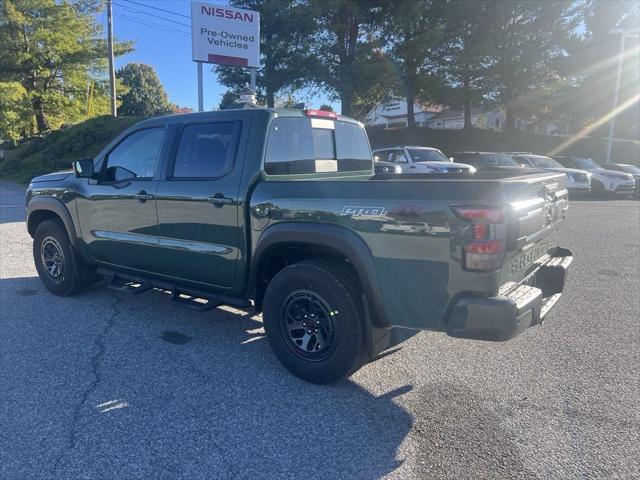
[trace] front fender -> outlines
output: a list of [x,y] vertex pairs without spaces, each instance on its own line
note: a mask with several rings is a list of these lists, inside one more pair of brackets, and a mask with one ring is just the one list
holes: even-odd
[[62,221],[68,236],[73,246],[77,248],[77,243],[79,235],[70,213],[66,206],[63,202],[56,198],[48,196],[34,196],[29,201],[27,207],[27,227],[29,234],[33,237],[39,221],[40,212],[50,212],[56,214]]

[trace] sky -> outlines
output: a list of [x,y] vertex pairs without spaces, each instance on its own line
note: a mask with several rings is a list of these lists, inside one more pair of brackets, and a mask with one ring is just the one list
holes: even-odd
[[[153,66],[168,94],[170,102],[197,110],[197,66],[191,59],[190,14],[190,0],[113,0],[113,19],[114,35],[117,40],[130,40],[135,42],[135,51],[116,58],[116,69],[130,62],[144,63]],[[226,89],[223,85],[219,84],[214,70],[214,65],[205,64],[203,70],[204,110],[217,108]],[[324,94],[316,94],[307,103],[308,108],[318,107],[323,103],[332,104],[336,110],[340,103],[330,102]],[[106,12],[98,17],[106,33]],[[214,3],[220,5],[228,4],[228,2],[220,1]],[[156,9],[166,10],[175,14],[162,11]],[[140,4],[157,8],[148,8]]]

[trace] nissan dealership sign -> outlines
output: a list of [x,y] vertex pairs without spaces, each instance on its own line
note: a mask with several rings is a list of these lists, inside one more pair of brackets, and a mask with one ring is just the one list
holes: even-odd
[[197,62],[231,65],[246,67],[259,67],[260,21],[260,16],[258,12],[224,6],[215,5],[194,1],[191,5],[192,51],[192,59]]

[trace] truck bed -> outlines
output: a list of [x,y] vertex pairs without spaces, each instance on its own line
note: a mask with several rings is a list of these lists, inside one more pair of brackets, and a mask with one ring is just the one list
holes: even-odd
[[[444,330],[450,310],[460,297],[468,294],[490,296],[499,294],[501,288],[520,284],[536,267],[535,261],[544,256],[552,254],[557,245],[557,229],[567,209],[567,194],[564,175],[532,171],[515,176],[514,172],[496,169],[463,178],[459,175],[433,174],[399,176],[378,174],[367,181],[305,181],[291,182],[269,181],[260,182],[251,196],[251,205],[269,205],[270,220],[252,218],[251,242],[255,245],[264,231],[276,224],[284,222],[308,222],[338,225],[355,233],[365,242],[373,257],[377,279],[380,286],[386,318],[390,325],[422,329]],[[487,272],[473,272],[464,269],[462,262],[462,244],[468,227],[453,210],[460,206],[501,208],[506,212],[507,242],[502,268]]]

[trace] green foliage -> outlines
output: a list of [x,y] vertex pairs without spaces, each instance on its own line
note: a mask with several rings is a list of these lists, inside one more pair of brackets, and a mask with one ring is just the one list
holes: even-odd
[[[608,114],[613,109],[613,97],[620,54],[620,35],[610,33],[616,29],[634,30],[640,23],[640,9],[637,2],[589,0],[579,4],[576,13],[582,20],[586,27],[583,37],[576,40],[569,50],[569,56],[562,64],[564,81],[558,83],[552,107],[554,115],[563,115],[571,119],[581,119],[592,122]],[[640,54],[640,38],[628,36],[625,43],[619,98],[619,105],[636,96],[640,90]],[[616,120],[616,135],[623,135],[628,138],[640,138],[640,110],[637,103],[619,114]],[[606,134],[607,126],[606,122],[597,133]]]
[[382,20],[380,7],[385,2],[362,0],[309,0],[310,13],[316,20],[316,32],[314,36],[313,52],[317,60],[314,70],[314,78],[332,97],[341,100],[341,114],[359,117],[373,104],[383,99],[389,93],[385,83],[394,78],[389,72],[393,69],[387,58],[380,49],[379,41],[374,37],[375,30]]
[[[106,47],[96,17],[101,2],[89,0],[4,0],[0,6],[3,20],[0,26],[0,82],[19,82],[26,90],[31,111],[35,118],[36,132],[41,133],[57,128],[62,124],[80,121],[86,115],[87,86],[92,80],[100,85],[105,83]],[[116,43],[116,53],[121,54],[131,50],[131,43]],[[105,103],[96,98],[94,112],[100,114]],[[104,95],[106,88],[96,88],[96,96]]]
[[506,119],[505,130],[514,129],[516,116],[526,117],[535,113],[533,100],[541,87],[553,82],[558,74],[556,67],[566,53],[565,47],[576,28],[578,19],[570,14],[569,3],[562,1],[532,2],[528,0],[516,0],[507,2],[495,2],[491,5],[492,35],[492,55],[493,63],[489,71],[489,78],[494,82],[492,96],[506,111]]
[[239,95],[235,92],[230,90],[228,90],[224,93],[218,108],[221,110],[232,108],[236,105],[239,99]]
[[0,178],[26,182],[34,176],[55,171],[69,169],[72,161],[85,158],[92,158],[122,131],[143,118],[99,116],[75,125],[60,129],[43,138],[34,138],[29,142],[7,151],[4,160],[0,160]]
[[423,85],[418,95],[422,100],[446,105],[452,108],[465,110],[465,128],[471,128],[471,108],[486,102],[486,98],[493,86],[489,74],[489,69],[493,62],[493,47],[491,10],[493,2],[485,0],[456,0],[437,4],[433,9],[433,16],[442,26],[442,42],[439,48],[434,48],[428,60],[428,70],[432,73],[427,84]]
[[[231,2],[234,6],[260,12],[260,46],[263,68],[257,73],[256,82],[259,99],[264,98],[268,107],[274,107],[276,95],[290,93],[302,87],[310,78],[315,60],[310,51],[312,34],[314,30],[314,22],[307,3],[294,0],[236,0]],[[219,66],[216,70],[221,83],[238,93],[250,79],[247,70],[237,67]]]
[[167,114],[173,112],[175,106],[169,103],[166,92],[152,66],[139,63],[130,63],[116,71],[116,77],[129,89],[126,93],[120,96],[121,104],[119,108],[119,114],[127,116],[154,116]]
[[0,82],[0,142],[5,141],[16,142],[21,138],[29,133],[31,126],[32,117],[26,89],[18,82]]
[[401,0],[391,3],[385,15],[386,19],[381,25],[381,41],[388,56],[395,65],[399,83],[394,90],[401,96],[406,97],[409,127],[414,125],[414,106],[415,100],[421,90],[424,98],[424,88],[428,82],[430,61],[435,52],[443,42],[444,38],[441,18],[438,15],[438,2],[431,0]]

